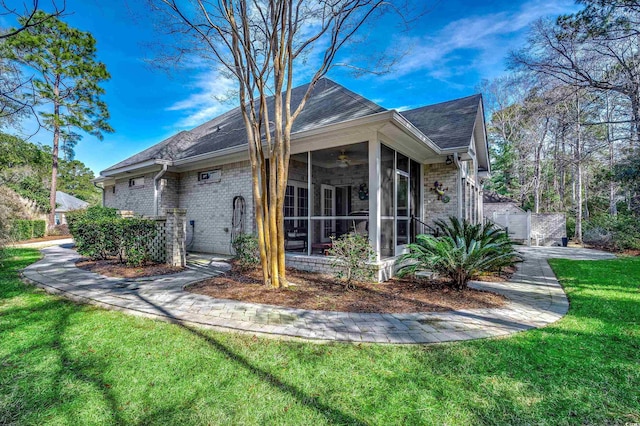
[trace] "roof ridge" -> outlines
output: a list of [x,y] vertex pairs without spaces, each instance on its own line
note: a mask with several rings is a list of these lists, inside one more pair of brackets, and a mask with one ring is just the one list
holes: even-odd
[[325,76],[324,78],[336,85],[337,85],[339,89],[344,93],[349,96],[353,99],[362,104],[371,111],[375,111],[375,109],[368,105],[362,100],[366,100],[367,102],[385,110],[387,110],[386,108],[376,103],[364,96],[352,91],[344,86],[340,84]]
[[478,97],[482,98],[482,93],[476,93],[471,95],[440,102],[433,104],[424,105],[419,107],[413,108],[409,110],[401,111],[400,113],[408,112],[418,110],[423,108],[432,107],[433,107],[450,103],[457,102],[468,99],[476,97]]

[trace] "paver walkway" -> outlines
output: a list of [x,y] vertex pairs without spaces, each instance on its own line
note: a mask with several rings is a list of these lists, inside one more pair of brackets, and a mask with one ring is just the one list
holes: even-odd
[[63,246],[43,248],[44,258],[23,270],[24,277],[50,292],[59,293],[68,298],[134,314],[214,328],[313,340],[391,343],[400,344],[445,342],[506,335],[527,329],[544,326],[560,319],[568,311],[568,301],[546,260],[551,257],[578,259],[606,259],[615,257],[611,254],[592,250],[569,248],[524,248],[525,261],[509,283],[472,283],[473,287],[493,291],[504,295],[510,300],[504,307],[492,309],[474,309],[432,313],[385,314],[328,312],[286,308],[220,299],[186,292],[182,289],[187,284],[199,281],[217,273],[213,268],[194,267],[177,274],[137,279],[110,278],[76,268],[77,253]]

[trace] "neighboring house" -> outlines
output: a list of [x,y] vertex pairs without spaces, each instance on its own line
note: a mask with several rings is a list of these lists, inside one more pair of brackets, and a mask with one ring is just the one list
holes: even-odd
[[[455,216],[477,222],[482,219],[482,180],[490,169],[482,99],[481,94],[405,111],[388,110],[326,78],[318,82],[292,129],[290,171],[285,203],[287,261],[293,266],[313,270],[327,270],[328,262],[320,256],[325,253],[331,237],[348,232],[358,232],[368,235],[375,252],[381,280],[392,271],[395,256],[401,254],[418,233],[429,232],[434,219]],[[169,208],[182,208],[187,210],[187,244],[190,251],[230,253],[232,236],[240,232],[254,232],[252,187],[245,129],[240,109],[236,108],[190,131],[183,131],[101,172],[96,181],[102,184],[104,205],[148,216],[162,215]],[[297,105],[308,86],[304,85],[292,90],[292,107]]]
[[67,223],[65,214],[70,211],[84,209],[86,209],[90,204],[62,191],[56,191],[56,199],[55,220],[55,224],[58,225],[66,224]]

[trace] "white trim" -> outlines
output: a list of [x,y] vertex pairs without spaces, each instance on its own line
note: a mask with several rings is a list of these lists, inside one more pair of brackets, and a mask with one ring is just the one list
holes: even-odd
[[[327,217],[332,218],[329,221],[330,228],[332,233],[334,233],[336,228],[336,222],[334,218],[335,216],[335,207],[336,203],[335,196],[336,193],[334,185],[321,184],[321,192],[320,190],[321,200],[320,208],[323,218],[321,225],[321,231],[320,240],[323,242],[327,242],[331,240],[325,236],[326,225]],[[326,200],[325,191],[327,190],[331,191],[331,206],[329,206],[331,210],[332,215],[326,215],[324,214],[326,206],[325,207]]]
[[379,140],[377,132],[372,132],[368,142],[369,178],[369,238],[375,254],[375,262],[380,261],[380,232],[381,222],[379,205],[381,197],[380,182],[380,172],[381,144]]

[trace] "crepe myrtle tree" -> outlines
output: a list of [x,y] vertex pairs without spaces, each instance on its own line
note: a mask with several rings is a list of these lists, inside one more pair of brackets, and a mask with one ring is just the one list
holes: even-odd
[[[237,82],[238,101],[245,125],[253,180],[253,191],[259,248],[264,283],[275,288],[287,286],[285,272],[284,223],[284,203],[290,154],[291,129],[304,107],[317,82],[328,72],[339,53],[362,27],[388,11],[407,13],[407,6],[399,1],[369,0],[251,0],[195,0],[189,1],[167,0],[149,0],[158,17],[164,17],[163,27],[179,43],[178,54],[183,55],[194,52],[201,58],[212,59],[225,75]],[[295,78],[301,71],[310,76],[306,92],[297,105],[292,105],[291,96]],[[274,95],[273,104],[268,106],[270,95]]]
[[20,18],[20,24],[24,27],[27,19],[35,20],[38,24],[27,27],[6,40],[2,47],[4,56],[26,67],[34,73],[32,80],[42,125],[53,133],[49,225],[51,229],[55,224],[54,215],[56,204],[56,188],[57,184],[60,142],[63,143],[68,152],[83,137],[76,131],[81,131],[102,139],[103,133],[114,131],[108,123],[109,113],[106,104],[101,100],[104,90],[100,84],[111,78],[104,64],[96,60],[96,42],[92,35],[69,26],[56,16],[50,17],[44,12],[38,10],[33,17]]

